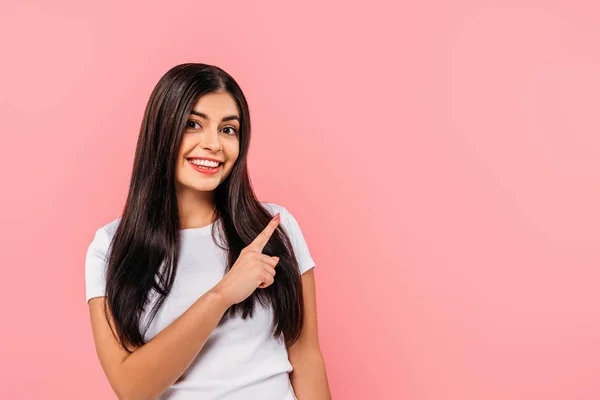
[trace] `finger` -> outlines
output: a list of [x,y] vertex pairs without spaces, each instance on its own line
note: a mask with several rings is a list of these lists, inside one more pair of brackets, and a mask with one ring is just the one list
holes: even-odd
[[274,282],[274,278],[269,274],[267,272],[265,275],[264,281],[257,287],[262,288],[264,288],[269,286]]
[[275,276],[276,272],[274,268],[267,265],[265,265],[264,268],[267,272],[269,274],[273,277]]
[[279,257],[273,256],[269,256],[265,254],[259,254],[258,257],[259,260],[264,263],[272,267],[274,267],[278,264],[279,260]]
[[256,251],[262,252],[272,234],[276,229],[279,224],[280,220],[280,213],[277,213],[274,217],[258,236],[252,241],[248,247],[250,247]]

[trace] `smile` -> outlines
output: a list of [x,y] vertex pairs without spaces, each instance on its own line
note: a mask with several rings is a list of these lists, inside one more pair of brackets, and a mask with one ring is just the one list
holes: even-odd
[[[197,171],[203,174],[214,174],[220,171],[222,167],[223,163],[215,163],[211,166],[201,165],[196,164],[198,163],[191,162],[188,158],[188,163]],[[218,165],[214,166],[216,164]]]

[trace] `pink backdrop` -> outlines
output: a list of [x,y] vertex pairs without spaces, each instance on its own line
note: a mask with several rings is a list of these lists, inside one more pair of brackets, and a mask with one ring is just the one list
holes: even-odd
[[1,79],[2,269],[0,349],[0,399],[108,399],[114,396],[96,358],[84,294],[84,256],[95,229],[117,217],[125,198],[143,109],[154,84],[170,67],[183,62],[204,62],[219,65],[236,77],[249,99],[255,133],[250,155],[251,175],[260,199],[283,203],[298,218],[316,262],[320,336],[334,399],[488,400],[555,399],[600,399],[600,254],[600,121],[598,109],[600,102],[600,6],[594,1],[452,1],[398,2],[375,0],[366,4],[340,1],[271,2],[145,2],[4,1],[0,10]]

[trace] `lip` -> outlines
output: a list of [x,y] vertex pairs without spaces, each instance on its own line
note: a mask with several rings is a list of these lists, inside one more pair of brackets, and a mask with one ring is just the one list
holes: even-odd
[[200,157],[194,156],[192,157],[188,157],[185,159],[192,160],[190,159],[202,160],[206,160],[218,162],[222,164],[223,162],[222,160],[206,157]]
[[[203,169],[196,165],[188,161],[188,163],[192,168],[201,173],[207,175],[212,175],[217,173],[221,170],[223,165],[222,163],[216,168],[208,170],[207,169]],[[219,160],[215,160],[213,161],[217,161]]]

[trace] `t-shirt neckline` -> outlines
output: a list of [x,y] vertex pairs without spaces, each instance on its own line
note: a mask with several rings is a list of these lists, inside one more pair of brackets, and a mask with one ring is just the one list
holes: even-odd
[[208,225],[202,227],[190,228],[181,229],[179,230],[180,234],[192,233],[197,234],[209,234],[211,231],[212,227],[216,222],[221,220],[221,218],[218,218],[217,220]]

